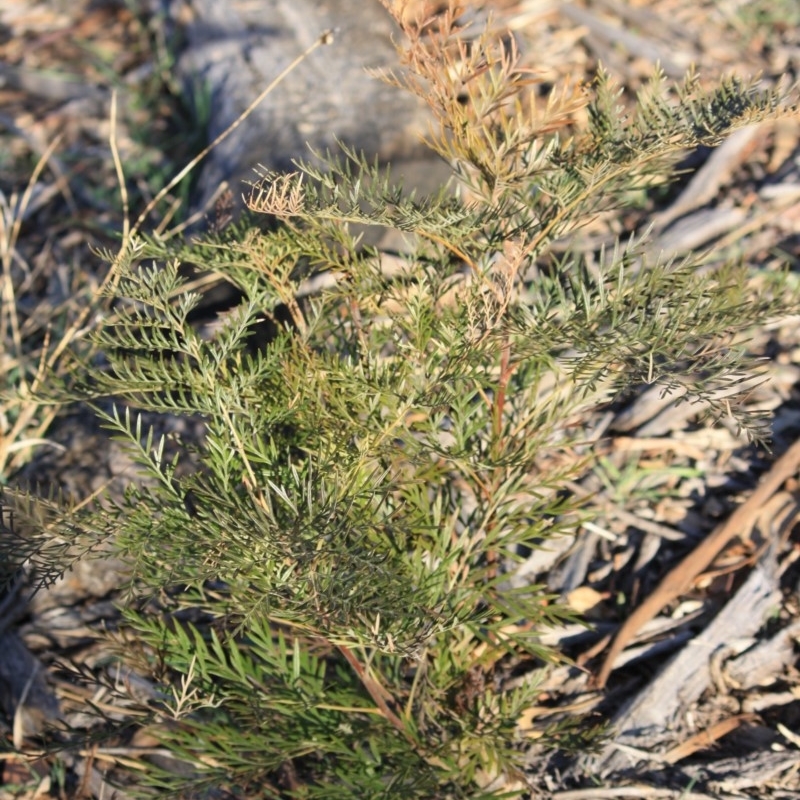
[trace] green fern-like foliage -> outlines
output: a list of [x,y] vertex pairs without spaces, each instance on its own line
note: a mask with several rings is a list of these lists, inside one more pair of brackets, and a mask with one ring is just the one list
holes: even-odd
[[[247,798],[468,798],[511,796],[524,791],[529,735],[519,722],[536,702],[536,675],[503,688],[497,665],[556,657],[541,646],[536,633],[566,615],[538,586],[513,587],[509,579],[521,549],[574,530],[580,506],[563,490],[585,470],[586,414],[631,387],[657,383],[709,415],[732,414],[757,435],[764,429],[737,406],[742,380],[754,372],[739,335],[757,322],[797,306],[780,277],[751,291],[747,266],[727,264],[698,272],[699,259],[664,261],[650,257],[646,237],[621,242],[588,265],[577,252],[546,259],[555,244],[635,189],[664,182],[681,151],[715,143],[735,128],[782,113],[778,97],[733,80],[702,93],[693,77],[674,93],[657,74],[627,117],[606,74],[589,90],[574,87],[537,102],[535,78],[521,68],[516,53],[484,35],[466,45],[452,13],[410,28],[403,73],[389,78],[426,97],[439,124],[430,145],[454,164],[463,191],[424,199],[402,193],[389,173],[346,148],[323,170],[301,165],[293,175],[264,174],[249,194],[251,211],[270,216],[270,225],[231,231],[177,247],[138,240],[118,263],[114,314],[93,337],[104,363],[87,365],[77,392],[82,398],[115,398],[103,421],[132,453],[146,479],[93,511],[64,515],[70,546],[47,550],[47,532],[8,554],[31,559],[44,582],[102,543],[110,542],[132,569],[123,621],[125,659],[159,683],[162,694],[147,707],[164,741],[191,772],[151,765],[139,781],[162,794],[186,795],[214,786]],[[190,322],[200,296],[184,291],[183,263],[213,271],[237,287],[243,299],[210,334]],[[190,446],[158,440],[142,426],[137,410],[202,418],[206,438]],[[411,252],[399,258],[358,246],[360,225],[381,226],[406,233]],[[266,319],[274,322],[275,335],[255,346],[255,333]],[[570,734],[551,732],[550,744],[568,746]],[[576,124],[576,113],[588,105],[587,126]]]

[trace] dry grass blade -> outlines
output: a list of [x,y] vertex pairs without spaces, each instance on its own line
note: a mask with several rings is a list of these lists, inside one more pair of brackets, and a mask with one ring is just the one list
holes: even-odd
[[142,211],[133,226],[131,233],[133,237],[139,231],[151,212],[155,209],[160,201],[213,150],[241,125],[252,113],[261,102],[295,69],[319,47],[329,44],[333,41],[333,31],[325,31],[303,52],[281,71],[250,104],[235,121],[222,132],[196,156],[187,163],[155,196]]
[[[18,385],[24,395],[39,382],[46,368],[44,355],[40,358],[34,381],[30,387],[27,382],[28,368],[28,358],[21,335],[14,284],[13,268],[20,258],[17,248],[23,221],[33,195],[34,187],[60,142],[60,137],[56,137],[39,158],[22,195],[18,198],[12,195],[8,200],[0,193],[0,261],[2,267],[2,286],[0,290],[0,332],[5,347],[9,341],[12,346],[11,352],[4,350],[0,355],[0,373],[7,375],[16,372],[18,376]],[[13,453],[17,464],[22,460],[22,456],[34,443],[40,441],[54,415],[48,410],[39,424],[34,425],[34,419],[42,407],[36,400],[4,397],[0,414],[0,475],[6,475]]]
[[[25,377],[27,357],[20,332],[12,271],[23,218],[38,179],[60,142],[60,136],[54,139],[38,161],[19,200],[13,197],[8,202],[0,195],[3,206],[0,215],[0,263],[2,267],[2,286],[0,290],[0,329],[13,343],[13,354],[4,354],[0,367],[6,374],[16,369],[20,376],[13,396],[0,411],[0,475],[24,463],[31,444],[41,441],[56,413],[55,407],[46,408],[36,398],[36,392],[43,377],[56,370],[69,347],[93,327],[90,317],[100,309],[104,297],[117,283],[119,265],[134,255],[136,236],[158,203],[221,142],[228,137],[281,82],[317,48],[332,41],[332,33],[326,31],[279,73],[238,118],[199,154],[188,162],[150,201],[132,225],[128,216],[129,204],[124,168],[117,144],[117,106],[116,93],[112,94],[111,112],[110,147],[120,190],[123,214],[122,243],[116,260],[91,298],[59,337],[53,348],[49,349],[49,333],[39,360],[35,378],[29,385]],[[26,437],[25,432],[33,425],[37,415],[41,416],[32,435]]]
[[0,262],[2,266],[2,305],[0,305],[0,332],[10,331],[17,358],[22,355],[22,342],[20,337],[12,273],[12,266],[17,256],[16,248],[25,214],[31,200],[34,188],[40,176],[61,140],[57,136],[38,160],[21,197],[17,198],[13,196],[8,200],[0,194],[2,205],[0,216]]

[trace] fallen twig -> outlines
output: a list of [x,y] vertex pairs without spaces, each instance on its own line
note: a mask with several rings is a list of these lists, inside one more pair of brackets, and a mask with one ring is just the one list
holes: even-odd
[[661,609],[688,589],[694,580],[716,557],[731,539],[749,529],[761,511],[763,506],[788,478],[794,475],[800,467],[800,440],[792,445],[774,464],[750,497],[732,513],[728,520],[720,525],[663,578],[656,590],[636,609],[620,628],[595,679],[595,685],[599,688],[604,687],[618,657],[641,626],[656,616]]

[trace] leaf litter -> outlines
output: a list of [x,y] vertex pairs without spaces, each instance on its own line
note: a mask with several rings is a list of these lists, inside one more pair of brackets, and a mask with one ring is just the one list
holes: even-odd
[[[595,465],[573,489],[600,512],[574,541],[564,538],[532,552],[511,581],[543,581],[591,624],[542,632],[542,642],[560,648],[574,663],[544,667],[539,704],[520,718],[520,735],[534,735],[533,720],[557,723],[579,713],[611,721],[614,731],[599,752],[577,757],[531,749],[531,775],[540,796],[568,800],[610,797],[800,798],[800,676],[797,669],[797,639],[800,632],[798,507],[800,315],[753,332],[748,347],[764,357],[764,382],[753,385],[747,408],[772,415],[770,448],[750,443],[727,419],[711,429],[691,406],[646,386],[587,421],[594,435],[585,448]],[[111,88],[127,93],[146,75],[163,68],[146,27],[181,23],[185,6],[160,23],[143,3],[140,17],[118,4],[7,1],[0,17],[1,201],[25,222],[14,246],[14,286],[24,346],[4,344],[4,372],[39,362],[47,353],[54,322],[63,329],[102,278],[91,248],[111,244],[120,222],[107,134]],[[498,0],[476,11],[476,20],[511,27],[523,54],[554,83],[565,79],[590,81],[601,61],[619,80],[628,98],[641,88],[656,63],[677,79],[693,63],[705,82],[725,72],[760,73],[768,83],[797,81],[800,32],[795,3],[751,2]],[[800,121],[790,119],[744,129],[712,152],[686,154],[687,176],[663,195],[599,218],[568,245],[593,254],[616,238],[652,222],[651,251],[676,256],[715,244],[714,260],[734,254],[766,272],[800,256]],[[133,672],[110,669],[96,631],[115,617],[112,600],[121,576],[114,562],[96,561],[28,602],[23,586],[6,596],[0,616],[0,671],[8,688],[2,699],[9,741],[35,755],[42,723],[61,717],[75,726],[97,724],[86,703],[117,719],[126,718],[126,695],[153,690]],[[106,485],[119,492],[133,468],[80,410],[57,418],[37,407],[16,440],[31,443],[12,452],[3,479],[61,488],[74,497],[86,497]],[[125,797],[104,778],[107,768],[143,757],[165,758],[144,730],[129,740],[62,757],[75,796]],[[167,127],[173,110],[163,98],[143,113],[130,103],[119,130],[126,158],[144,165],[134,180],[143,200],[156,192],[144,182],[148,171],[183,155],[159,151],[156,132]],[[63,797],[51,754],[21,761],[8,752],[1,765],[4,796]],[[30,160],[45,154],[58,133],[62,137],[22,207]],[[0,433],[7,438],[20,409],[3,409]],[[502,672],[508,686],[537,663]],[[133,134],[146,126],[151,145]],[[98,688],[87,693],[87,675]]]

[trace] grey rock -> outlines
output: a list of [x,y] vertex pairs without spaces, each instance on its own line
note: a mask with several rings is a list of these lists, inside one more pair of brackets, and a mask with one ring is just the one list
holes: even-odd
[[39,661],[27,648],[21,638],[11,631],[0,632],[0,708],[8,722],[15,721],[20,734],[27,737],[40,734],[46,725],[58,719],[60,715],[60,707],[56,697],[45,678],[46,672]]
[[[195,208],[205,208],[224,180],[228,182],[238,204],[256,165],[279,171],[291,170],[293,159],[319,161],[311,154],[336,149],[340,141],[384,162],[409,162],[409,173],[422,192],[437,189],[450,172],[447,164],[438,164],[418,140],[427,125],[428,112],[419,99],[368,74],[367,69],[395,69],[400,63],[392,39],[400,35],[387,10],[376,0],[265,0],[255,3],[242,0],[226,3],[204,0],[171,0],[173,19],[191,13],[183,28],[187,46],[177,63],[177,72],[189,95],[205,92],[209,103],[208,141],[212,141],[235,120],[280,72],[327,30],[334,30],[333,42],[314,51],[261,102],[252,115],[214,150],[201,171]],[[428,170],[417,165],[423,151]]]

